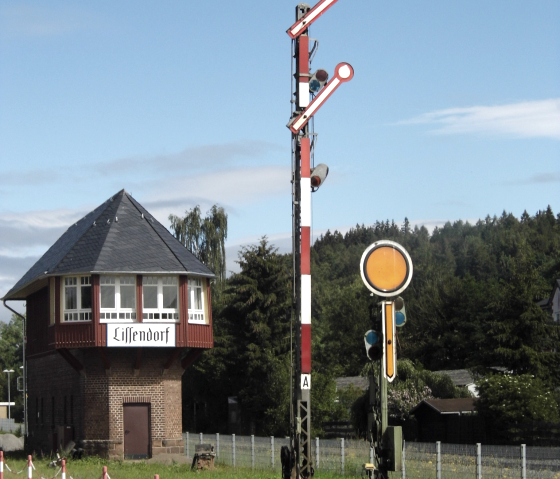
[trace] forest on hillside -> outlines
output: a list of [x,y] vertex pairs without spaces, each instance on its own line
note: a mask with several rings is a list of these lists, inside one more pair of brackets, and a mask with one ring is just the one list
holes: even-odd
[[[410,287],[402,294],[407,310],[407,324],[398,331],[398,355],[408,376],[415,375],[417,390],[427,385],[445,392],[438,397],[456,397],[460,393],[438,385],[426,375],[428,371],[469,368],[481,378],[500,368],[534,383],[546,398],[557,398],[546,403],[551,415],[534,419],[558,420],[557,403],[560,381],[559,326],[537,303],[550,295],[555,280],[560,277],[560,218],[550,207],[531,216],[526,212],[519,218],[505,212],[471,224],[460,221],[437,228],[431,233],[424,227],[411,228],[407,218],[401,225],[388,221],[379,221],[370,226],[357,225],[346,233],[328,232],[316,241],[312,248],[312,398],[314,434],[320,435],[322,422],[347,417],[349,408],[358,396],[355,391],[345,398],[335,391],[335,377],[363,375],[368,367],[362,337],[371,326],[369,306],[380,299],[371,297],[359,275],[359,262],[365,247],[378,240],[391,239],[408,249],[414,265],[414,275]],[[243,248],[237,260],[242,271],[216,283],[213,293],[214,349],[206,352],[183,377],[184,429],[208,432],[228,432],[227,398],[236,396],[247,431],[256,434],[287,434],[289,417],[291,289],[291,255],[280,255],[265,237],[259,244]],[[413,386],[398,378],[394,388]]]

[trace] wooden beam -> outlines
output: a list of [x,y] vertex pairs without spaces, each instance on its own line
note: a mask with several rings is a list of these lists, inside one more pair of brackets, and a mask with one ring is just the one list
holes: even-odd
[[181,353],[181,349],[179,348],[175,348],[169,358],[166,362],[163,367],[162,374],[164,376],[168,373],[169,369],[174,362],[180,354]]
[[68,349],[64,348],[57,349],[59,354],[63,357],[74,370],[84,377],[86,377],[86,373],[84,367],[77,358],[70,353]]
[[192,348],[182,360],[181,363],[182,368],[186,370],[204,351],[206,349],[198,348]]
[[142,352],[142,348],[138,348],[137,351],[137,353],[134,365],[134,376],[137,377],[139,376],[141,363]]
[[104,366],[106,375],[109,376],[111,375],[111,365],[110,361],[105,352],[105,349],[102,347],[96,349],[98,349],[98,350]]

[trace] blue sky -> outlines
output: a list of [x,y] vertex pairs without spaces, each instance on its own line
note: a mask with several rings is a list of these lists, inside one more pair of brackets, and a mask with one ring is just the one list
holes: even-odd
[[[289,103],[291,41],[285,31],[294,21],[295,2],[280,0],[262,2],[218,0],[209,4],[194,1],[44,2],[3,0],[0,7],[0,297],[5,293],[68,226],[123,187],[167,225],[169,213],[179,214],[199,203],[204,211],[217,202],[229,212],[228,263],[232,269],[238,247],[267,235],[287,252],[291,227]],[[313,197],[313,226],[315,234],[387,218],[432,226],[460,219],[473,221],[505,210],[519,216],[525,209],[531,214],[550,205],[555,213],[560,212],[560,3],[554,0],[445,2],[340,0],[310,28],[320,47],[311,67],[330,70],[342,60],[353,64],[355,75],[351,82],[343,84],[315,116],[315,130],[319,134],[315,159],[330,166],[329,180]],[[0,320],[9,317],[2,309]]]

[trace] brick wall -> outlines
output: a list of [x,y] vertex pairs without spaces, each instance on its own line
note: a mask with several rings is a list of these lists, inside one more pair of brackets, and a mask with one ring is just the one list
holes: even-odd
[[[163,367],[174,350],[165,348],[144,348],[141,353],[139,370],[134,371],[138,360],[136,348],[103,348],[112,369],[107,372],[97,347],[70,351],[84,366],[86,377],[81,376],[57,353],[29,360],[30,445],[37,450],[50,451],[52,447],[52,434],[58,426],[69,424],[69,396],[73,397],[74,410],[73,415],[75,437],[85,440],[87,453],[109,457],[123,458],[124,448],[123,403],[150,403],[152,455],[183,452],[181,404],[181,377],[183,372],[178,357],[163,375]],[[43,397],[44,414],[43,423],[36,424],[35,418],[36,398]],[[52,396],[55,400],[54,428],[51,410]],[[65,420],[63,410],[65,394],[67,398],[67,416]]]

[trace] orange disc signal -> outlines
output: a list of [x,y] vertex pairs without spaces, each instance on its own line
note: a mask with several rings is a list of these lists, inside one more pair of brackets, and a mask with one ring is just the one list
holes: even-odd
[[362,279],[367,288],[375,294],[379,296],[388,297],[397,295],[406,289],[412,279],[413,269],[412,261],[408,253],[402,246],[395,242],[388,240],[381,240],[369,246],[364,252],[361,259],[360,270]]

